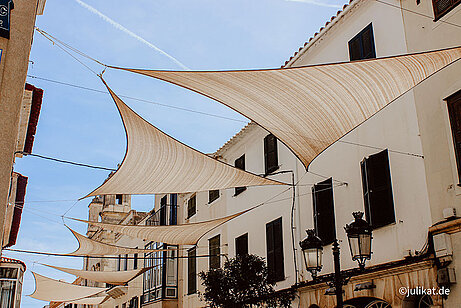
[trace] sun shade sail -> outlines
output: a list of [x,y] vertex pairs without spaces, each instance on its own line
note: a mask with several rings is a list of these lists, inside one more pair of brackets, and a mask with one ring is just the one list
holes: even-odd
[[170,251],[163,249],[140,249],[134,248],[124,247],[108,244],[93,240],[83,235],[82,235],[68,227],[68,228],[73,234],[76,238],[79,244],[79,248],[75,251],[67,255],[84,256],[100,256],[113,255],[134,254],[138,253],[139,254],[152,252],[165,251]]
[[235,110],[270,131],[280,140],[289,147],[307,168],[314,158],[336,141],[390,103],[439,70],[461,58],[461,47],[444,50],[384,58],[341,63],[277,69],[261,70],[225,71],[165,71],[117,68],[149,76],[181,86],[211,98]]
[[121,115],[127,135],[127,149],[124,160],[118,170],[104,183],[87,196],[92,196],[110,194],[145,194],[168,193],[180,193],[213,190],[244,186],[275,185],[282,183],[261,177],[221,162],[187,146],[164,133],[146,121],[126,105],[111,89],[107,87]]
[[106,288],[89,287],[76,285],[69,283],[56,280],[43,276],[34,272],[31,273],[34,275],[35,283],[35,291],[29,296],[35,299],[46,301],[61,302],[70,302],[94,295],[107,290]]
[[76,276],[85,279],[98,282],[106,283],[114,285],[123,285],[140,275],[150,268],[145,268],[127,271],[89,271],[66,268],[44,264],[44,265]]
[[69,302],[65,302],[79,305],[97,305],[102,303],[107,297],[108,296],[100,296],[98,297],[89,297],[77,300],[76,300]]
[[243,214],[249,210],[247,210],[230,216],[202,222],[186,224],[162,226],[129,225],[110,224],[99,222],[93,222],[72,218],[74,220],[83,222],[122,234],[135,238],[151,241],[165,243],[173,245],[195,245],[206,233],[230,220]]

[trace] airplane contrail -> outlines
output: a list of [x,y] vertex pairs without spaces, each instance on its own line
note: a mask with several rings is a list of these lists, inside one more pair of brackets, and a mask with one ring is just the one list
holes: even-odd
[[340,8],[342,8],[342,5],[331,4],[320,1],[314,0],[287,0],[285,1],[297,2],[301,2],[314,5],[325,7]]
[[79,4],[91,12],[97,15],[104,20],[116,28],[122,31],[158,52],[167,57],[178,65],[185,70],[189,70],[190,69],[178,60],[169,54],[143,38],[129,30],[123,26],[102,13],[93,7],[80,0],[74,0]]

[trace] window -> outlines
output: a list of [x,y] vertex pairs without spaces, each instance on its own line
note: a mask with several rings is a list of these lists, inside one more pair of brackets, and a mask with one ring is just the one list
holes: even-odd
[[240,236],[235,239],[236,251],[236,255],[243,255],[248,254],[248,233],[245,234]]
[[[146,303],[161,299],[170,298],[177,298],[177,271],[178,267],[176,251],[171,250],[169,251],[159,251],[145,254],[144,266],[149,268],[144,274],[143,293],[142,302]],[[145,246],[146,249],[177,249],[178,246],[175,246],[152,242]]]
[[116,204],[121,205],[123,204],[123,195],[121,194],[117,194],[116,197]]
[[117,271],[120,271],[121,269],[121,259],[122,259],[121,255],[118,255],[117,264]]
[[165,195],[165,196],[161,198],[160,203],[159,215],[160,225],[166,225],[167,206],[167,195]]
[[447,98],[447,102],[450,121],[452,132],[455,153],[457,165],[458,175],[458,186],[461,182],[461,91],[458,92],[451,96]]
[[370,225],[375,229],[395,222],[395,218],[393,198],[391,178],[389,163],[388,150],[381,151],[383,152],[372,155],[361,162],[362,180],[366,218]]
[[209,268],[212,269],[216,269],[220,267],[220,235],[218,235],[208,240],[210,241],[209,242]]
[[282,219],[281,217],[271,222],[266,224],[266,234],[267,256],[267,265],[269,272],[269,278],[275,282],[285,280],[284,267],[283,245],[282,230]]
[[332,243],[336,237],[335,222],[334,204],[333,197],[332,178],[316,184],[312,189],[313,204],[314,216],[314,227],[317,235],[322,241],[325,246]]
[[196,249],[195,247],[188,250],[188,294],[192,294],[196,293],[197,289],[196,284],[197,277],[196,268]]
[[372,24],[370,23],[369,25],[353,38],[348,42],[349,48],[350,60],[352,61],[365,59],[376,58],[375,46],[374,41]]
[[128,270],[128,254],[126,254],[124,260],[124,264],[123,268],[125,272],[126,271]]
[[196,214],[196,195],[193,195],[188,201],[188,212],[187,219],[191,218],[192,216]]
[[133,256],[133,269],[137,269],[138,267],[138,253],[135,253]]
[[169,224],[172,225],[176,225],[177,223],[177,194],[170,194],[170,211]]
[[279,168],[278,163],[277,138],[272,134],[268,134],[264,139],[264,152],[265,170],[265,174],[267,175],[275,171]]
[[211,203],[219,198],[220,194],[219,195],[219,190],[210,190],[209,193],[209,202],[207,203]]
[[[245,155],[242,155],[242,156],[235,160],[235,167],[242,170],[245,170]],[[246,187],[236,187],[235,190],[234,196],[236,196],[240,194],[241,193],[246,190]]]
[[434,13],[435,21],[439,19],[450,11],[459,4],[461,3],[461,0],[432,0],[433,7]]

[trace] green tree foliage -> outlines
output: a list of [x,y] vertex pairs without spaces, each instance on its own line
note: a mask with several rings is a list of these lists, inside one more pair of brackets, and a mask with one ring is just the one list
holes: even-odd
[[274,289],[275,282],[270,281],[267,267],[263,258],[255,255],[245,254],[226,261],[223,268],[211,269],[207,272],[202,271],[199,275],[205,288],[205,292],[200,294],[201,298],[207,302],[211,308],[246,308],[252,305],[268,307],[291,307],[291,302],[295,296],[295,290],[291,289],[277,292]]

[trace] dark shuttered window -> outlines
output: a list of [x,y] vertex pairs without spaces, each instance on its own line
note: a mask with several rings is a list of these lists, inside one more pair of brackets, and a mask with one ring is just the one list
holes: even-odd
[[455,154],[456,158],[458,174],[458,186],[461,182],[461,91],[459,91],[447,99],[448,109],[453,138]]
[[[242,170],[245,170],[245,155],[242,155],[242,156],[235,160],[235,167]],[[236,187],[235,190],[234,196],[235,196],[241,193],[246,190],[246,187]]]
[[188,294],[192,294],[196,293],[197,289],[197,283],[196,262],[196,249],[195,247],[193,248],[188,250]]
[[248,254],[248,233],[245,234],[240,236],[235,239],[236,251],[236,255],[243,255]]
[[210,190],[209,193],[209,199],[208,203],[211,203],[219,198],[219,190]]
[[188,201],[188,213],[187,218],[191,218],[192,216],[196,214],[196,195],[193,195]]
[[170,209],[169,224],[172,225],[176,225],[177,223],[177,194],[170,194]]
[[362,180],[366,219],[374,229],[391,224],[395,222],[395,217],[393,196],[388,151],[385,150],[381,152],[370,156],[361,162]]
[[138,253],[135,253],[133,256],[133,269],[137,269],[138,267]]
[[269,276],[271,280],[276,282],[281,281],[285,279],[284,266],[283,243],[282,232],[282,218],[278,218],[278,219],[266,224],[266,235],[267,257],[267,264],[269,272]]
[[167,195],[165,195],[165,196],[161,198],[160,203],[160,212],[159,217],[160,221],[160,225],[166,225],[167,219],[166,221],[167,215]]
[[450,11],[459,4],[461,3],[461,0],[432,0],[433,7],[435,20],[439,19]]
[[266,175],[271,173],[275,171],[279,168],[278,163],[277,138],[272,134],[268,134],[264,139],[264,151],[265,169],[265,173]]
[[336,237],[335,216],[333,195],[332,178],[331,178],[316,184],[312,189],[313,194],[314,222],[314,226],[317,236],[319,236],[325,246],[332,243]]
[[209,242],[209,268],[212,269],[216,269],[220,267],[220,235],[218,235],[208,240],[210,241]]
[[353,38],[348,42],[349,48],[350,60],[352,61],[365,59],[376,58],[375,46],[373,32],[373,28],[371,23]]

